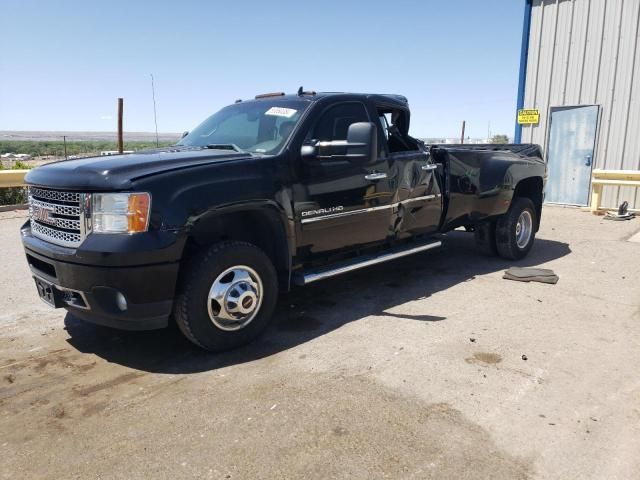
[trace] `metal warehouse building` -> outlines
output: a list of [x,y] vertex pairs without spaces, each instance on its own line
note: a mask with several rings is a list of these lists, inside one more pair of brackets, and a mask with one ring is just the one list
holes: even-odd
[[[518,99],[518,109],[539,110],[538,124],[516,125],[515,142],[537,143],[543,147],[549,170],[546,201],[578,205],[588,205],[592,168],[609,169],[640,170],[640,0],[526,0]],[[614,207],[626,199],[631,207],[640,209],[640,193],[629,187],[605,186],[603,194],[603,206]]]

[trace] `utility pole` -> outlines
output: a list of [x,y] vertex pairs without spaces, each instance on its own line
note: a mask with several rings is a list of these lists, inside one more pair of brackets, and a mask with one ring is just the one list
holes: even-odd
[[466,125],[466,121],[463,120],[462,124],[461,139],[461,144],[464,144],[465,130]]
[[118,151],[121,155],[124,149],[123,148],[123,98],[118,98],[118,122],[117,127],[118,125]]
[[154,79],[153,74],[149,74],[151,75],[152,97],[153,101],[154,117],[155,128],[156,138],[156,147],[159,147],[158,127],[157,124],[156,103],[155,96]]
[[65,160],[68,160],[67,150],[66,137],[67,136],[63,136],[64,150]]

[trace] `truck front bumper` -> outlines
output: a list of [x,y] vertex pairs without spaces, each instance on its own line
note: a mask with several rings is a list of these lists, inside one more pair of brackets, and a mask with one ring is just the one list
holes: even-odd
[[[77,263],[77,257],[72,249],[68,249],[47,243],[31,235],[30,227],[26,223],[22,230],[22,239],[28,263],[34,277],[39,294],[43,297],[42,289],[49,289],[49,298],[45,299],[55,307],[63,307],[78,318],[93,323],[126,330],[148,330],[166,327],[172,310],[173,300],[179,267],[179,262],[169,262],[130,266],[102,266]],[[62,259],[64,253],[68,253],[68,258]]]

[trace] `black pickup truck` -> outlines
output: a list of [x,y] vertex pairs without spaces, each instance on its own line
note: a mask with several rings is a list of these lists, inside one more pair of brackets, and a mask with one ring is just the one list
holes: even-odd
[[206,349],[217,351],[245,344],[263,331],[272,316],[279,291],[440,246],[439,234],[462,226],[473,232],[481,251],[516,260],[528,254],[539,226],[546,170],[538,145],[426,145],[408,135],[410,114],[407,98],[397,95],[306,92],[301,89],[295,94],[274,93],[235,103],[220,110],[171,147],[123,155],[60,161],[37,168],[28,173],[30,220],[20,229],[25,251],[40,297],[54,307],[63,307],[80,319],[121,329],[153,329],[166,327],[172,317],[189,340]]

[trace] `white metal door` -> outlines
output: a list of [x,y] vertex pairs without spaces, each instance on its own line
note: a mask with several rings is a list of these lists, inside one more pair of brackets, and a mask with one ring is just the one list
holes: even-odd
[[546,189],[546,201],[549,202],[584,206],[588,204],[590,184],[598,122],[599,106],[551,107],[550,132],[548,148],[548,179]]

